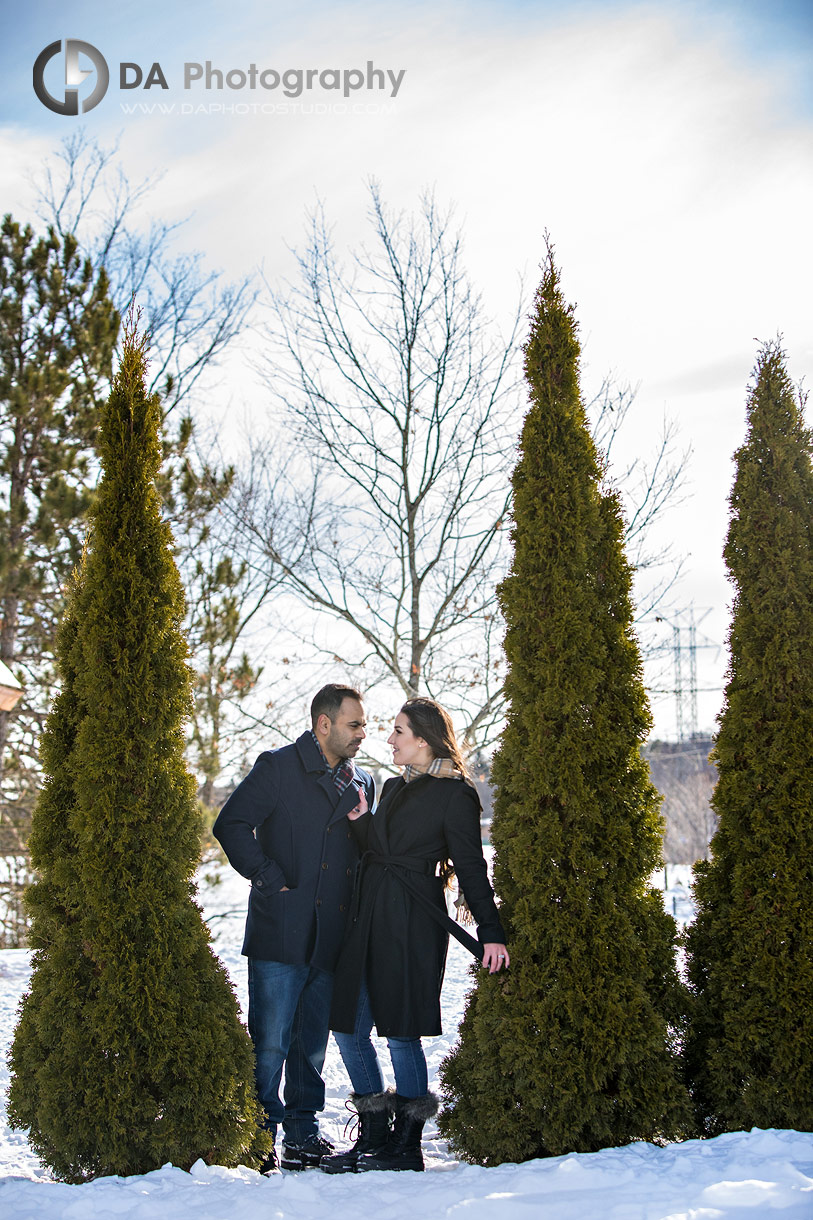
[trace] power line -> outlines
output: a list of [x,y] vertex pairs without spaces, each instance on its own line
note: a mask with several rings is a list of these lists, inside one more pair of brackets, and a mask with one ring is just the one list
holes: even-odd
[[[703,643],[698,643],[697,628],[711,611],[711,607],[704,610],[699,620],[695,620],[695,612],[693,604],[688,609],[676,612],[672,620],[659,615],[655,622],[661,622],[671,629],[674,676],[674,687],[670,690],[653,691],[652,693],[673,694],[675,699],[676,736],[679,743],[689,740],[698,735],[698,713],[697,696],[700,690],[697,680],[697,653],[699,648],[713,648],[719,652],[719,646],[703,635]],[[704,692],[723,688],[702,688]]]

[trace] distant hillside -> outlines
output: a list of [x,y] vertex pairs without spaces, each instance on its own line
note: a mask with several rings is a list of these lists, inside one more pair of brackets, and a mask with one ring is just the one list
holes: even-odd
[[662,811],[666,820],[665,858],[669,862],[690,864],[708,855],[708,845],[717,822],[709,803],[717,777],[716,768],[707,760],[713,744],[712,737],[698,736],[687,742],[677,743],[654,741],[647,743],[642,752],[649,764],[653,782],[664,797]]

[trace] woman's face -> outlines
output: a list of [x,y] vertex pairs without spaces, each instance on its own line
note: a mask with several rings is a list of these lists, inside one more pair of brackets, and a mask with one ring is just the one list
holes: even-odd
[[407,717],[403,712],[399,712],[395,720],[393,732],[388,739],[393,751],[393,762],[397,765],[403,766],[411,764],[415,764],[427,766],[435,758],[424,739],[414,734],[411,728]]

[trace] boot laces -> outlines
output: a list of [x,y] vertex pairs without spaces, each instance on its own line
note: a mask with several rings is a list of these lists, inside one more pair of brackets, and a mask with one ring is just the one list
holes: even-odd
[[344,1103],[345,1107],[350,1113],[350,1117],[346,1120],[343,1131],[343,1137],[355,1143],[360,1134],[361,1128],[361,1121],[359,1113],[354,1105],[347,1098]]

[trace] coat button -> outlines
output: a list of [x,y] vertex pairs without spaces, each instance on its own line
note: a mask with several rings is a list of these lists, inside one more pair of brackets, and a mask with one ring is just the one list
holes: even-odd
[[332,829],[333,828],[329,826],[328,828],[327,826],[327,833],[331,833]]
[[317,899],[316,902],[316,907],[321,906],[322,902],[322,900],[321,899]]
[[262,887],[263,883],[262,879],[257,879],[254,884],[258,887]]
[[328,868],[328,864],[325,862],[323,862],[321,867],[322,867],[323,870],[327,870]]
[[340,912],[344,912],[345,910],[346,909],[344,904],[340,904],[339,908]]

